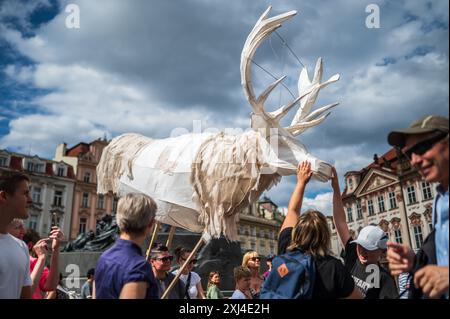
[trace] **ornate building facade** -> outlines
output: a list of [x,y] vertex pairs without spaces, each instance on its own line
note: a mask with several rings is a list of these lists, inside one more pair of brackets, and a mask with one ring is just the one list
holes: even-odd
[[103,150],[109,143],[105,140],[99,139],[89,143],[80,143],[68,149],[66,144],[61,144],[57,146],[55,153],[55,160],[66,162],[74,167],[75,177],[75,182],[72,218],[70,230],[70,240],[75,239],[80,233],[84,233],[91,230],[95,231],[96,225],[99,220],[107,214],[111,214],[116,211],[117,205],[117,198],[110,194],[104,196],[97,194],[97,183],[96,168],[101,156]]
[[251,205],[239,214],[238,229],[239,239],[242,251],[247,251],[251,250],[256,251],[261,255],[266,256],[269,254],[277,254],[277,249],[278,235],[282,222],[284,218],[278,210],[278,206],[269,199],[264,197]]
[[[359,171],[349,171],[344,175],[346,183],[342,196],[347,220],[352,236],[356,237],[361,229],[365,226],[371,224],[379,225],[389,236],[390,241],[407,244],[416,251],[420,249],[424,240],[432,230],[432,205],[435,194],[435,185],[423,181],[417,171],[410,166],[409,162],[392,149],[380,158],[375,154],[373,163]],[[342,246],[334,252],[339,255]]]
[[340,242],[332,216],[326,216],[328,224],[331,234],[331,248],[330,246],[331,251],[331,255],[337,258],[339,258],[342,251],[342,246]]
[[69,238],[72,211],[73,193],[75,185],[75,177],[73,167],[61,161],[54,161],[36,156],[31,156],[0,150],[0,173],[1,175],[16,171],[26,174],[30,179],[30,193],[33,202],[29,208],[29,217],[25,222],[25,227],[33,229],[38,232],[41,237],[47,237],[52,225],[58,225],[65,235],[64,241]]

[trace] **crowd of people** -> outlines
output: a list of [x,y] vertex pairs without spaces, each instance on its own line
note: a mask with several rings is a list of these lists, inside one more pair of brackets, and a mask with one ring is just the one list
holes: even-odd
[[[325,215],[317,210],[310,210],[300,213],[305,190],[312,176],[311,165],[306,160],[298,165],[297,182],[290,199],[287,214],[279,231],[278,254],[266,256],[267,270],[261,274],[262,257],[256,250],[245,253],[240,264],[234,268],[235,289],[230,299],[294,298],[299,299],[389,299],[448,298],[449,277],[448,264],[448,226],[449,148],[448,118],[428,116],[415,122],[408,128],[391,132],[388,136],[388,142],[400,151],[420,173],[424,181],[438,184],[433,207],[433,230],[417,254],[407,245],[390,242],[387,234],[378,225],[368,225],[361,230],[356,239],[352,239],[346,220],[337,173],[334,167],[331,182],[333,193],[333,220],[343,251],[342,260],[331,254],[331,234]],[[152,246],[148,258],[143,255],[142,248],[153,227],[157,206],[153,199],[143,194],[131,193],[119,198],[116,217],[120,235],[114,245],[102,254],[95,268],[88,271],[87,280],[81,290],[81,298],[117,299],[224,299],[224,293],[220,290],[221,274],[213,270],[209,275],[205,292],[200,275],[193,270],[197,260],[191,250],[185,247],[177,247],[172,255],[168,247],[158,243]],[[63,234],[57,226],[52,227],[48,237],[42,238],[33,230],[25,230],[23,222],[28,216],[27,207],[31,202],[28,177],[20,173],[13,173],[0,178],[0,299],[34,298],[44,299],[66,298],[67,294],[58,271],[59,249]],[[384,257],[388,260],[387,266],[380,262]]]

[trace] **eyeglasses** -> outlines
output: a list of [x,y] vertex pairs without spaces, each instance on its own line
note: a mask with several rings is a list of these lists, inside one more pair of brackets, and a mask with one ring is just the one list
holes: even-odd
[[162,262],[166,262],[170,261],[170,263],[173,259],[173,256],[165,256],[167,257],[162,257],[154,258],[154,259]]
[[436,136],[418,143],[406,150],[401,150],[402,153],[406,156],[408,160],[411,160],[412,156],[413,153],[418,155],[422,155],[426,153],[429,150],[436,144],[449,135],[445,132],[444,134],[440,133],[440,134]]
[[259,257],[251,257],[250,260],[255,261],[259,261],[262,259]]

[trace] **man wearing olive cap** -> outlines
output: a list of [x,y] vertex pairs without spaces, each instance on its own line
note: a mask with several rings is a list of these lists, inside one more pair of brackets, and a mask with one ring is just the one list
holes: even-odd
[[448,226],[449,218],[449,119],[441,116],[430,115],[413,122],[409,128],[391,131],[388,136],[389,144],[399,149],[409,160],[411,165],[417,169],[424,180],[430,183],[438,183],[433,206],[433,220],[434,230],[426,239],[416,257],[410,247],[394,243],[388,243],[388,257],[391,273],[397,275],[403,272],[410,272],[413,276],[414,285],[416,289],[412,293],[411,297],[419,297],[423,295],[433,298],[448,298],[449,280],[449,272],[448,268],[449,232]]

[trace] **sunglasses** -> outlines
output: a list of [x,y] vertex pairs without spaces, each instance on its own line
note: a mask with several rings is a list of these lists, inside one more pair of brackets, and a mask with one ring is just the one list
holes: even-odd
[[162,262],[166,262],[170,261],[170,262],[172,261],[174,257],[172,256],[168,256],[164,257],[154,258],[154,259]]
[[417,155],[422,155],[426,153],[428,151],[435,145],[442,140],[447,136],[447,133],[442,134],[441,132],[440,134],[436,136],[418,143],[406,150],[401,150],[401,151],[407,158],[407,159],[411,160],[412,156],[413,153]]
[[251,257],[250,260],[255,261],[259,261],[262,259],[259,257]]
[[[192,259],[190,262],[190,264],[194,264],[197,263],[198,260],[196,259]],[[183,258],[179,258],[183,261],[186,261],[188,259]]]

